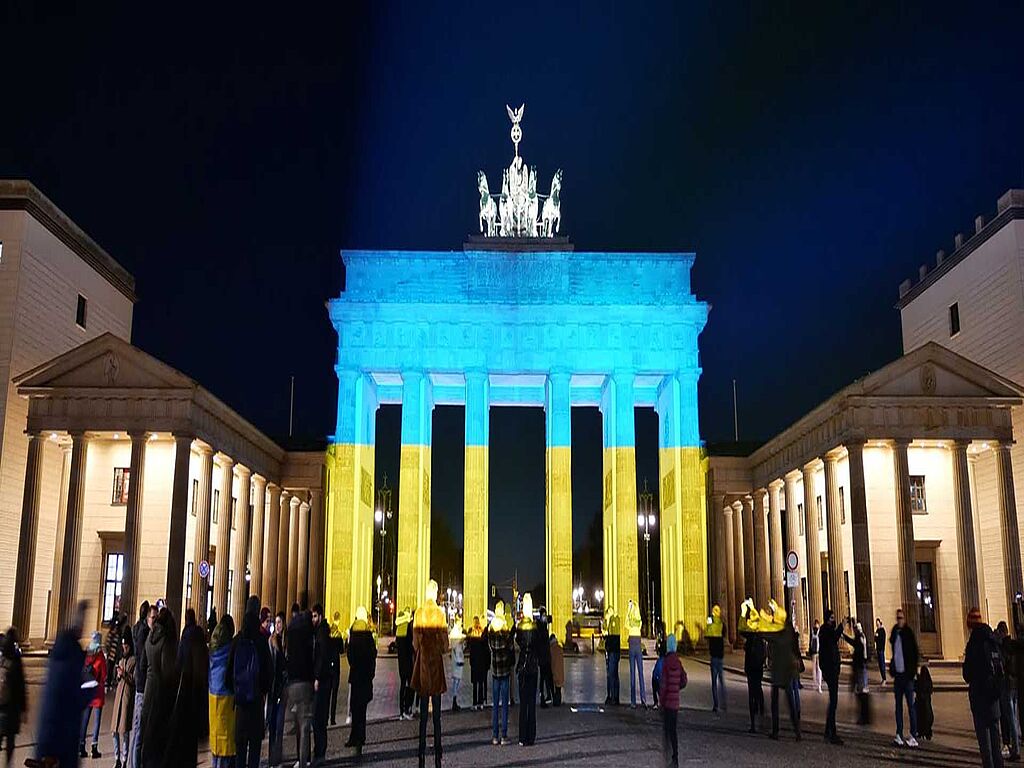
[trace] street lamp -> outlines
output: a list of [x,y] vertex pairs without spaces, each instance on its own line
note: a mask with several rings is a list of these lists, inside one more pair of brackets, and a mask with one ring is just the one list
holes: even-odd
[[647,479],[645,477],[643,490],[639,496],[640,504],[637,517],[638,528],[642,530],[645,548],[645,579],[647,587],[647,602],[649,618],[648,631],[652,633],[654,627],[653,582],[650,567],[649,546],[651,537],[650,530],[656,526],[656,517],[653,510],[653,494],[648,489]]
[[377,621],[378,631],[384,631],[381,626],[382,618],[382,609],[381,605],[382,595],[382,588],[384,584],[386,547],[387,526],[393,515],[391,503],[391,491],[385,474],[383,478],[383,483],[378,492],[378,503],[374,515],[375,522],[379,529],[380,537],[380,565],[377,581]]
[[605,595],[604,590],[599,587],[595,591],[594,595],[595,601],[599,608],[603,600]]

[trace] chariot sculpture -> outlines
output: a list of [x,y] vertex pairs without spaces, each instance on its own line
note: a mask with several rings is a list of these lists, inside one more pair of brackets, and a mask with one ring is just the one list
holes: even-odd
[[487,237],[553,237],[558,234],[560,226],[560,194],[562,179],[561,168],[553,176],[548,196],[537,192],[537,168],[525,164],[518,151],[518,146],[522,136],[521,122],[525,107],[524,103],[517,110],[505,105],[512,124],[510,135],[514,145],[514,157],[508,168],[503,170],[501,190],[496,199],[490,192],[486,175],[482,170],[478,171],[478,190],[480,195],[479,226],[481,234]]

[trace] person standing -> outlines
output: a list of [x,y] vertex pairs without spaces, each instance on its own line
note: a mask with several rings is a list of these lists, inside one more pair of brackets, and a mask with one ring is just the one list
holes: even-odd
[[142,768],[142,749],[143,739],[142,718],[143,702],[148,671],[148,659],[146,651],[146,642],[157,615],[157,609],[144,600],[139,609],[138,620],[132,629],[133,648],[136,660],[136,671],[135,698],[132,715],[130,758],[129,768]]
[[547,641],[549,630],[548,616],[542,607],[536,628],[540,636],[545,640],[537,646],[540,650],[538,658],[540,697],[540,706],[545,709],[554,701],[554,689],[551,666],[550,645]]
[[992,630],[982,619],[980,610],[973,608],[968,612],[967,621],[970,634],[965,650],[962,666],[962,677],[969,687],[968,695],[983,768],[1003,768],[1000,735],[1000,691],[1003,674],[1001,650]]
[[1000,621],[994,633],[995,638],[1000,648],[1002,668],[1003,672],[1000,683],[1000,726],[1003,745],[1007,748],[1009,761],[1016,762],[1020,760],[1020,735],[1018,734],[1017,697],[1016,689],[1017,685],[1013,645],[1014,641],[1009,635],[1008,627],[1006,621]]
[[626,627],[630,675],[631,708],[637,708],[636,688],[639,677],[640,708],[646,707],[645,694],[645,682],[643,672],[643,649],[641,633],[642,625],[642,619],[639,608],[631,599],[628,603],[626,618]]
[[843,741],[838,734],[836,722],[836,713],[838,702],[838,689],[841,664],[839,641],[846,639],[832,609],[825,609],[824,624],[818,629],[818,660],[821,676],[827,688],[829,697],[824,737],[831,744],[842,745]]
[[875,641],[876,654],[880,677],[883,684],[887,682],[886,657],[885,653],[886,635],[886,631],[881,618],[876,618]]
[[346,747],[354,747],[356,758],[360,757],[366,741],[366,716],[368,704],[372,700],[377,648],[373,633],[367,621],[367,610],[361,606],[356,609],[356,618],[350,629],[346,653],[350,671],[349,677],[350,703],[352,722],[351,732]]
[[503,604],[499,601],[486,634],[491,663],[492,681],[492,745],[507,744],[507,735],[510,679],[514,663],[511,647],[513,641],[504,618]]
[[425,763],[428,708],[432,708],[434,756],[435,766],[439,768],[442,764],[441,697],[447,690],[444,667],[444,657],[448,650],[448,635],[445,617],[437,603],[438,585],[432,578],[426,588],[425,601],[416,612],[413,629],[414,660],[411,681],[412,687],[420,696],[418,759],[419,768],[424,768]]
[[678,766],[678,712],[680,704],[680,691],[687,685],[687,676],[677,653],[677,639],[673,634],[666,637],[665,646],[666,653],[662,660],[662,669],[659,692],[659,702],[662,714],[664,745],[666,761],[670,766]]
[[[740,633],[744,640],[744,673],[746,678],[748,695],[749,724],[748,733],[757,733],[759,729],[758,725],[764,716],[763,675],[765,662],[765,648],[763,639],[757,633],[749,631],[743,631],[743,621],[740,625],[741,629]],[[753,611],[756,615],[756,610],[753,606],[752,600],[742,606],[741,611]]]
[[[898,746],[918,747],[918,727],[914,697],[914,686],[919,664],[919,651],[913,630],[907,625],[904,612],[901,608],[896,610],[896,623],[889,633],[889,642],[891,649],[890,667],[893,677],[893,687],[895,699],[896,734],[893,741]],[[904,739],[903,703],[905,698],[910,720],[910,735]]]
[[336,715],[338,695],[340,686],[340,659],[345,652],[344,629],[341,624],[341,615],[336,610],[330,628],[331,641],[334,647],[331,657],[332,663],[332,672],[330,702],[329,710],[330,716],[330,722],[332,726],[336,725]]
[[250,596],[247,601],[240,631],[231,641],[226,672],[226,681],[233,698],[235,726],[234,735],[237,768],[258,768],[263,734],[266,729],[264,704],[266,696],[270,693],[272,669],[270,646],[261,633],[259,615],[260,605],[258,597]]
[[231,654],[234,631],[233,619],[230,614],[226,614],[215,627],[211,636],[209,655],[209,687],[208,700],[209,722],[209,744],[213,768],[233,768],[236,751],[236,726],[235,707],[232,686],[232,679],[229,675],[229,661]]
[[554,633],[551,633],[549,639],[549,650],[551,661],[551,680],[553,688],[553,705],[557,707],[562,705],[562,689],[564,685],[565,678],[564,663],[564,654],[563,649]]
[[724,648],[725,624],[721,617],[721,608],[717,604],[712,607],[712,614],[708,621],[708,626],[706,632],[710,659],[711,685],[713,712],[727,712],[726,691],[724,677]]
[[853,647],[852,668],[852,685],[858,704],[858,714],[857,725],[868,725],[870,721],[870,708],[868,678],[868,655],[867,640],[861,623],[857,622],[854,626],[854,635],[851,641],[847,639]]
[[285,635],[285,615],[283,611],[274,616],[267,642],[270,654],[271,681],[267,704],[266,717],[268,736],[268,765],[274,768],[282,763],[282,738],[284,718],[284,700],[287,682],[286,674]]
[[606,658],[607,693],[605,703],[611,705],[619,705],[620,696],[618,667],[621,655],[620,626],[619,618],[614,609],[609,607],[606,615],[604,635],[604,646]]
[[820,625],[818,619],[814,619],[811,630],[808,647],[808,655],[813,664],[812,681],[816,688],[818,693],[822,693],[822,678],[819,660],[819,637]]
[[111,722],[112,737],[115,755],[115,768],[127,767],[129,762],[129,750],[135,698],[135,676],[136,664],[131,635],[126,633],[122,637],[122,650],[115,672],[116,685]]
[[78,765],[79,755],[77,748],[79,744],[82,713],[94,693],[93,688],[82,688],[85,657],[80,641],[87,603],[79,602],[69,626],[59,631],[48,658],[46,680],[43,691],[41,709],[38,722],[35,755],[38,761],[55,760],[59,768],[73,768]]
[[174,709],[175,699],[179,684],[180,674],[176,661],[177,653],[177,632],[173,615],[168,607],[162,607],[159,611],[151,626],[145,645],[147,660],[147,670],[141,718],[142,739],[141,760],[143,768],[162,768],[168,748],[174,741],[168,727]]
[[405,608],[398,615],[396,619],[396,640],[395,640],[400,682],[399,693],[399,720],[412,719],[412,698],[413,694],[410,684],[413,668],[413,637],[412,632],[413,614],[409,608]]
[[483,709],[486,704],[486,687],[489,663],[488,644],[479,616],[473,616],[473,623],[468,636],[467,643],[469,652],[471,673],[471,681],[473,688],[473,709],[478,711]]
[[462,630],[461,622],[456,618],[449,634],[449,644],[452,664],[451,671],[452,712],[457,712],[461,709],[457,700],[461,685],[464,666],[465,654],[464,650],[466,637]]
[[794,698],[793,679],[799,675],[799,657],[794,653],[795,641],[795,633],[791,622],[786,620],[784,611],[779,610],[778,622],[782,623],[782,629],[768,634],[771,647],[771,705],[772,727],[770,738],[778,740],[780,727],[779,696],[780,692],[785,696],[789,712],[790,719],[796,740],[801,741],[801,733],[799,708]]
[[199,744],[209,733],[209,654],[205,631],[197,624],[194,611],[189,608],[186,614],[186,626],[179,643],[178,654],[180,678],[169,726],[170,733],[173,734],[165,764],[179,766],[197,766]]
[[21,724],[26,715],[27,707],[26,685],[17,629],[12,626],[7,629],[0,644],[0,736],[6,748],[6,764],[9,768],[12,764],[15,745],[15,737],[19,733]]
[[546,645],[546,634],[542,634],[538,628],[533,617],[533,606],[531,593],[525,593],[522,600],[523,614],[516,631],[516,644],[519,650],[516,668],[518,679],[520,699],[519,704],[519,746],[531,746],[535,743],[536,733],[536,716],[539,670],[540,645]]
[[98,749],[99,734],[106,691],[107,667],[106,656],[102,646],[101,632],[97,631],[92,634],[87,650],[84,667],[86,680],[95,681],[96,686],[91,688],[92,697],[82,715],[79,757],[89,757],[90,753],[86,751],[86,743],[90,720],[95,715],[91,746],[91,757],[96,760],[102,756]]
[[314,760],[318,763],[325,759],[327,746],[327,731],[334,671],[340,662],[336,655],[336,643],[331,639],[330,629],[322,605],[315,604],[312,611],[312,622],[314,629],[314,700],[313,717],[314,739]]
[[290,723],[295,734],[299,768],[303,768],[310,763],[312,755],[310,735],[312,727],[314,688],[314,640],[311,616],[304,611],[295,611],[287,629],[287,683],[285,703],[285,721]]

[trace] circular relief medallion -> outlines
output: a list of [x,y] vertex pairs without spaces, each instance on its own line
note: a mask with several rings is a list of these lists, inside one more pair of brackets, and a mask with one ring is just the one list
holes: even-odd
[[936,374],[932,365],[924,365],[920,372],[920,382],[923,393],[927,395],[933,395],[936,390]]

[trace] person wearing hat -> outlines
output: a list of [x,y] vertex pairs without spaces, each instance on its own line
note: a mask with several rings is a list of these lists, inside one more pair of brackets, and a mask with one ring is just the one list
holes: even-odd
[[[907,622],[903,608],[898,608],[896,612],[896,623],[889,633],[890,655],[890,670],[892,674],[895,703],[896,734],[893,741],[896,746],[917,747],[918,726],[916,709],[914,701],[914,686],[918,671],[919,661],[919,652],[915,634]],[[906,700],[910,721],[910,734],[904,738],[902,699]]]
[[1003,763],[1001,751],[999,687],[1003,674],[1003,668],[999,644],[990,627],[983,619],[979,609],[973,607],[967,615],[967,624],[970,634],[965,650],[962,666],[962,677],[969,687],[968,695],[983,768],[1001,768]]
[[107,668],[106,657],[102,649],[102,634],[97,631],[92,634],[87,650],[84,667],[86,678],[96,682],[96,687],[92,689],[94,693],[85,710],[82,717],[80,748],[80,757],[89,757],[90,753],[86,752],[86,742],[90,720],[95,711],[95,718],[91,747],[91,757],[95,759],[101,757],[98,748],[99,735],[106,688]]

